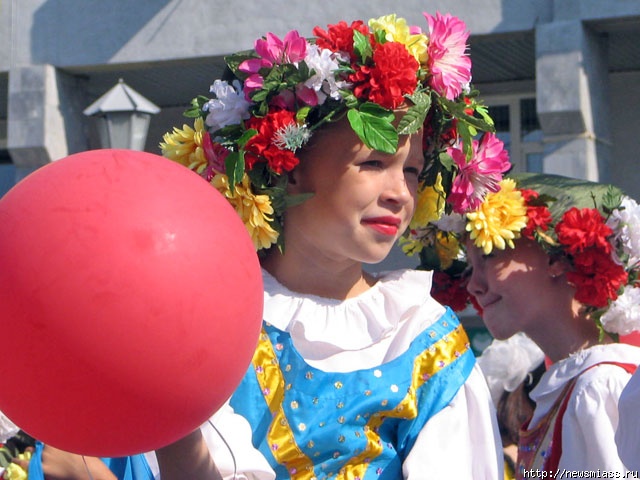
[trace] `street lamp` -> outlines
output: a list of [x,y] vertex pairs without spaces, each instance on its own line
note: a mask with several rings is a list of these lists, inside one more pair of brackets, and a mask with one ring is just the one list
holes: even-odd
[[96,117],[99,137],[103,148],[115,148],[119,149],[144,150],[151,115],[159,112],[160,108],[127,85],[121,78],[118,83],[83,111],[84,115]]

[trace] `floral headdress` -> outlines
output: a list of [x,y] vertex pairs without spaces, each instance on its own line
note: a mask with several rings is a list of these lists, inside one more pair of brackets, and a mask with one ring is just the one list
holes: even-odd
[[[420,200],[413,224],[418,228],[447,211],[463,212],[476,206],[487,192],[496,190],[503,173],[509,168],[508,155],[493,133],[493,123],[471,86],[471,64],[466,45],[469,34],[461,20],[448,14],[425,15],[427,33],[393,14],[368,21],[339,22],[324,29],[315,27],[312,38],[304,38],[292,30],[282,39],[271,33],[256,41],[254,49],[224,57],[231,75],[226,79],[215,81],[210,90],[212,98],[198,95],[185,115],[195,119],[193,127],[186,125],[165,135],[160,145],[163,155],[183,164],[203,176],[231,202],[245,223],[257,250],[283,246],[282,221],[285,208],[305,200],[308,196],[291,196],[286,193],[287,175],[300,161],[297,153],[320,126],[346,116],[351,127],[367,147],[385,153],[396,153],[399,136],[424,131],[425,167],[421,175]],[[394,109],[405,108],[404,116],[396,123]]]
[[[495,249],[515,248],[514,239],[525,238],[537,241],[549,255],[564,255],[570,260],[572,268],[566,275],[567,280],[576,288],[575,299],[582,303],[601,329],[613,334],[626,335],[640,328],[640,286],[637,281],[640,268],[640,206],[615,186],[547,174],[518,174],[501,180],[499,191],[489,193],[477,209],[460,217],[457,231],[451,230],[444,233],[458,238],[463,231],[487,255]],[[442,262],[422,266],[439,270],[436,295],[456,297],[455,305],[464,307],[468,298],[461,285],[462,271],[465,265],[462,248],[455,252],[455,260]],[[438,250],[442,248],[435,243],[425,244],[425,250]],[[447,228],[442,219],[440,225]]]

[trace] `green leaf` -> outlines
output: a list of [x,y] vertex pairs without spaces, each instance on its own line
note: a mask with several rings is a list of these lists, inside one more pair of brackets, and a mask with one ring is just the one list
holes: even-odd
[[439,156],[439,160],[442,166],[448,171],[453,171],[455,164],[452,157],[447,153],[445,152],[441,152]]
[[362,63],[366,63],[369,57],[371,57],[373,52],[368,37],[356,30],[353,31],[354,50],[357,55],[361,58]]
[[241,135],[237,141],[238,147],[243,148],[252,137],[258,133],[259,132],[255,129],[248,129]]
[[247,50],[239,52],[224,57],[226,64],[236,77],[243,79],[247,77],[247,74],[239,70],[239,65],[246,60],[251,59],[260,58],[254,50]]
[[549,207],[553,219],[557,222],[567,210],[573,207],[580,208],[597,208],[605,211],[606,204],[616,196],[622,194],[620,189],[611,185],[597,183],[584,180],[550,174],[518,173],[509,176],[515,179],[519,188],[532,189],[543,195],[547,195],[556,199]]
[[479,118],[466,114],[465,109],[467,108],[466,104],[458,102],[450,101],[443,97],[439,97],[438,100],[445,111],[456,117],[459,121],[467,124],[469,128],[475,128],[481,131],[495,132],[495,128],[493,122],[487,114],[483,114],[483,118]]
[[609,185],[604,195],[602,200],[603,208],[607,214],[620,207],[621,202],[622,198],[622,192],[618,189],[610,185]]
[[431,97],[427,94],[423,92],[417,92],[407,97],[413,102],[413,103],[400,121],[397,128],[399,134],[404,135],[410,135],[415,133],[422,128],[431,104]]
[[204,115],[202,108],[204,104],[208,103],[209,98],[201,95],[199,95],[190,101],[191,106],[184,112],[183,111],[183,116],[190,118],[197,118]]
[[[367,147],[380,152],[392,154],[396,152],[398,143],[398,134],[392,123],[394,117],[393,113],[374,104],[363,104],[361,110],[351,109],[348,111],[347,115],[352,128]],[[369,107],[365,107],[368,105],[374,105],[378,108]],[[380,111],[385,112],[383,115]]]
[[244,172],[245,165],[244,156],[244,151],[242,150],[239,152],[232,152],[226,157],[225,162],[225,166],[227,177],[228,175],[230,189],[232,193],[235,191],[235,185],[242,180]]

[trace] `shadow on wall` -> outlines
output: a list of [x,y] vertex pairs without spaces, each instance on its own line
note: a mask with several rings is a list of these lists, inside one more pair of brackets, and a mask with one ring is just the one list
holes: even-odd
[[[106,63],[152,18],[172,0],[116,0],[104,1],[68,0],[47,0],[34,13],[31,34],[32,58],[34,63],[47,63],[59,65],[62,58],[67,65],[79,65],[91,63]],[[118,29],[113,29],[113,25],[118,25]]]

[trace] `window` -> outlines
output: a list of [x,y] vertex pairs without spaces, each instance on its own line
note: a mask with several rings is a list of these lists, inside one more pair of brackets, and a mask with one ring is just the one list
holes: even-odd
[[535,98],[522,95],[510,95],[506,96],[497,96],[485,99],[485,101],[489,107],[489,112],[495,122],[496,134],[505,143],[505,148],[509,151],[511,162],[514,166],[513,172],[521,171],[542,172],[543,168],[543,152],[542,133],[537,116]]

